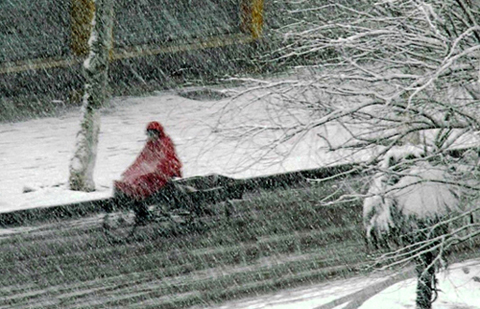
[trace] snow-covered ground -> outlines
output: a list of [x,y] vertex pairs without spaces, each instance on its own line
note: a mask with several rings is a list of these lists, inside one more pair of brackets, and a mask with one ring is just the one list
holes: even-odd
[[[218,101],[191,100],[171,92],[160,92],[152,96],[140,97],[114,98],[110,106],[103,109],[96,166],[94,176],[97,191],[88,193],[70,191],[67,186],[69,163],[73,153],[76,133],[79,128],[81,114],[79,110],[68,113],[58,118],[48,118],[15,123],[0,123],[0,161],[4,177],[0,177],[0,212],[36,207],[43,207],[87,200],[106,198],[112,195],[112,184],[133,161],[144,145],[146,138],[144,130],[148,122],[154,120],[160,121],[174,141],[183,164],[184,177],[216,173],[233,177],[249,177],[319,167],[341,161],[351,160],[321,149],[325,145],[311,132],[303,138],[303,143],[291,140],[293,151],[286,157],[278,153],[267,153],[258,150],[271,138],[267,133],[257,135],[255,139],[240,144],[234,139],[228,139],[221,136],[215,131],[216,122],[225,105],[230,103],[228,97]],[[239,127],[247,121],[260,121],[269,116],[259,109],[250,108],[246,109],[236,119]],[[331,128],[329,134],[338,134],[339,128]]]
[[[269,308],[282,309],[344,309],[348,308],[373,309],[400,309],[415,308],[416,278],[402,279],[403,276],[408,276],[408,274],[400,275],[398,279],[394,275],[388,276],[379,276],[373,273],[371,276],[342,280],[337,280],[307,287],[281,291],[276,293],[230,302],[218,307],[222,309],[240,308],[245,309],[265,309]],[[438,298],[433,305],[432,309],[469,309],[480,308],[480,260],[471,260],[452,265],[446,270],[437,275],[438,283],[437,288],[439,289]]]
[[[315,137],[315,132],[311,132],[300,142],[292,139],[288,157],[283,157],[284,153],[256,151],[270,137],[261,135],[247,143],[239,143],[234,139],[223,139],[214,128],[219,114],[230,100],[208,101],[191,100],[180,96],[173,92],[160,92],[146,97],[114,98],[110,107],[103,109],[98,155],[94,178],[98,191],[88,193],[69,191],[67,185],[69,161],[72,155],[81,115],[79,111],[72,111],[60,117],[0,124],[0,159],[3,175],[0,179],[0,212],[36,207],[44,207],[88,200],[111,197],[113,180],[117,179],[141,150],[145,141],[144,129],[148,122],[154,120],[160,121],[176,144],[178,153],[184,165],[184,177],[216,173],[236,177],[248,177],[318,167],[342,162],[363,160],[372,154],[361,153],[356,156],[344,156],[327,152],[324,144]],[[335,282],[302,289],[287,291],[249,300],[227,304],[222,308],[328,308],[323,306],[387,278],[358,278],[354,280]],[[480,261],[470,261],[464,264],[454,265],[439,277],[440,296],[433,308],[480,308]],[[365,302],[361,308],[414,308],[415,284],[414,280],[404,280],[379,293]],[[236,121],[240,123],[263,117],[259,110],[245,108]],[[321,128],[333,136],[343,136],[340,127]],[[349,302],[344,302],[335,308],[347,308]]]

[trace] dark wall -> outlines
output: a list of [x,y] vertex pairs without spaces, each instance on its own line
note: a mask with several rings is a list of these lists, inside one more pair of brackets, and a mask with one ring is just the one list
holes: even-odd
[[[176,40],[197,38],[238,32],[240,23],[238,0],[142,0],[138,1],[124,0],[118,0],[115,4],[115,25],[114,36],[115,48],[120,48],[145,44],[156,44]],[[59,58],[71,55],[70,47],[71,19],[70,21],[71,0],[37,0],[33,1],[19,0],[0,1],[0,63],[41,58]]]
[[162,43],[177,40],[196,38],[238,32],[240,22],[238,4],[238,0],[146,0],[140,1],[120,0],[116,2],[115,11],[116,19],[114,35],[115,48],[121,48],[127,46],[156,43]]
[[[281,44],[281,40],[273,39],[274,31],[290,20],[285,17],[285,4],[281,1],[265,0],[264,12],[265,28],[263,39],[253,43],[228,45],[220,47],[138,57],[113,61],[110,68],[110,91],[112,95],[133,95],[154,90],[178,87],[186,84],[193,85],[212,84],[223,78],[238,74],[246,75],[259,73],[266,74],[278,69],[277,64],[261,60],[266,53]],[[141,45],[163,46],[182,41],[240,33],[240,0],[117,0],[115,6],[114,48],[117,52]],[[70,37],[71,26],[70,21],[71,0],[13,0],[0,2],[0,70],[6,62],[50,58],[64,59],[72,56]],[[15,121],[38,116],[53,115],[60,108],[78,106],[83,80],[81,62],[71,66],[59,66],[54,68],[30,70],[14,73],[0,73],[0,121]]]
[[6,62],[39,58],[64,56],[70,53],[69,47],[70,23],[69,17],[70,1],[58,0],[37,0],[33,1],[17,0],[10,0],[8,1],[0,1],[0,64]]

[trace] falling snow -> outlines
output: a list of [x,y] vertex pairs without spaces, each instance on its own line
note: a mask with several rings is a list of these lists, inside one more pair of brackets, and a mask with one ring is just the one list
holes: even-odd
[[[0,123],[0,214],[110,198],[113,194],[113,183],[135,159],[145,143],[145,126],[151,121],[159,121],[175,143],[185,178],[215,174],[241,179],[351,163],[366,169],[369,177],[362,185],[366,195],[350,190],[357,200],[363,199],[364,226],[355,227],[360,234],[371,236],[375,227],[386,234],[395,224],[391,211],[395,206],[404,217],[427,218],[464,211],[460,202],[473,196],[472,190],[458,189],[444,182],[462,182],[468,187],[478,188],[478,179],[472,168],[478,166],[478,153],[471,151],[453,165],[432,165],[423,160],[426,152],[444,148],[478,147],[480,141],[477,106],[479,97],[478,79],[478,27],[470,12],[479,10],[477,4],[461,4],[450,16],[447,0],[436,6],[426,2],[396,1],[380,1],[363,13],[363,7],[324,0],[319,8],[316,1],[265,1],[255,0],[161,1],[116,1],[113,33],[75,29],[74,4],[87,1],[53,4],[51,0],[28,1],[16,0],[0,3],[0,115],[4,121]],[[354,274],[343,280],[340,275],[325,282],[268,292],[252,289],[239,299],[224,301],[211,308],[408,309],[415,305],[417,279],[409,268],[396,272],[388,271]],[[62,240],[45,237],[65,230],[70,242],[76,225],[99,224],[98,216],[50,225],[0,229],[0,241],[13,241],[15,235],[38,237],[56,244],[44,252],[28,252],[29,244],[7,244],[10,251],[3,253],[9,269],[32,281],[21,287],[0,287],[5,299],[0,299],[0,308],[30,298],[48,275],[23,274],[21,254],[38,254],[38,263],[48,268]],[[432,309],[480,308],[480,260],[476,257],[450,265],[437,274],[439,293]],[[91,109],[93,129],[100,134],[92,153],[96,159],[86,166],[83,158],[90,141],[82,136],[80,116],[88,111],[77,106],[91,97],[78,89],[89,89],[110,65],[110,85],[101,88],[115,94],[99,110]],[[269,274],[262,273],[280,259],[309,259],[314,253],[304,253],[296,243],[295,256],[262,256],[252,264],[211,266],[192,271],[201,281],[209,276],[224,276],[253,266],[260,270],[256,275],[267,283]],[[67,293],[91,294],[83,305],[105,304],[97,292],[108,290],[96,278],[78,290],[77,280]],[[120,276],[133,279],[128,292],[148,291],[154,283],[172,285],[168,280],[135,281],[152,274],[138,270]],[[91,192],[72,191],[68,183],[72,170],[92,170],[93,179],[86,179]],[[416,158],[395,184],[389,184],[392,169],[408,156]],[[289,243],[276,225],[273,246]],[[209,250],[221,254],[231,249],[222,246],[195,251],[195,258]],[[73,37],[87,33],[83,53]],[[85,83],[81,70],[91,71],[93,83]],[[111,258],[99,255],[118,249],[110,247],[98,254],[99,264]],[[94,43],[103,56],[104,62],[95,59]],[[170,280],[190,281],[188,272]],[[50,268],[63,278],[62,264]],[[59,304],[41,295],[38,303]],[[183,252],[174,252],[168,258],[177,261]],[[250,244],[267,243],[256,235]],[[108,44],[97,41],[106,35],[111,39]],[[404,133],[408,143],[395,138]],[[340,180],[331,187],[340,192]],[[83,26],[96,26],[93,18]],[[48,286],[58,296],[62,290]],[[114,50],[103,48],[112,42]],[[308,277],[310,269],[299,271]],[[134,258],[149,259],[148,254]],[[89,251],[96,243],[86,245]]]

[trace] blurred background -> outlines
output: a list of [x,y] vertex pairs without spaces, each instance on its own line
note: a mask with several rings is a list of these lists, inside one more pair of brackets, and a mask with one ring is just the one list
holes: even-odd
[[[110,57],[110,95],[137,95],[153,90],[169,89],[189,85],[213,84],[235,75],[270,74],[281,69],[277,62],[265,61],[269,53],[282,41],[275,38],[275,31],[282,27],[292,15],[286,12],[287,3],[270,0],[208,0],[202,1],[180,0],[150,0],[134,1],[120,0],[115,2],[114,14],[113,47]],[[94,12],[94,0],[43,0],[35,1],[13,0],[0,2],[0,121],[14,121],[37,116],[52,115],[72,106],[79,106],[83,81],[81,65],[88,52],[88,39],[91,28],[90,21]]]

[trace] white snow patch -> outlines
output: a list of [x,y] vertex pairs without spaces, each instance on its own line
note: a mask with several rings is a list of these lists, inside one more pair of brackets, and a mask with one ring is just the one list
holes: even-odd
[[[469,309],[480,308],[480,284],[477,280],[480,276],[480,261],[476,260],[473,260],[453,265],[436,276],[439,281],[437,286],[440,290],[437,301],[433,303],[432,309],[454,309],[465,308]],[[363,304],[360,309],[377,309],[381,308],[396,309],[414,308],[415,304],[415,299],[416,279],[412,278],[398,283],[382,291]],[[464,272],[468,269],[468,273]]]
[[[373,285],[387,280],[389,276],[379,277],[373,276],[341,280],[337,280],[302,288],[290,289],[255,297],[230,302],[214,307],[221,309],[231,309],[236,308],[247,309],[316,309],[327,308],[338,309],[347,307],[356,297],[345,299],[359,291],[366,290]],[[437,301],[433,303],[432,309],[480,309],[480,260],[471,260],[460,263],[451,265],[448,269],[438,274],[438,286],[440,290]],[[415,308],[415,300],[416,278],[403,280],[386,288],[368,299],[358,309],[410,309]],[[335,307],[330,307],[332,301],[344,299],[342,303]]]
[[[270,136],[259,134],[256,139],[240,145],[234,139],[226,140],[215,131],[215,120],[227,103],[228,99],[212,102],[190,100],[168,92],[160,92],[153,96],[120,98],[113,99],[111,106],[102,111],[98,149],[94,177],[97,191],[90,193],[70,192],[66,186],[54,187],[59,184],[68,182],[69,168],[82,114],[80,110],[69,113],[59,118],[47,118],[15,123],[0,123],[0,162],[5,176],[0,178],[0,212],[51,205],[61,204],[70,201],[78,201],[111,197],[113,181],[120,178],[121,173],[131,164],[143,147],[146,139],[144,131],[148,121],[157,120],[163,124],[167,133],[172,137],[183,165],[184,177],[215,173],[238,178],[251,177],[318,167],[333,164],[364,160],[372,156],[370,152],[361,152],[352,156],[348,153],[332,153],[327,151],[324,144],[318,140],[314,132],[305,136],[303,141],[293,140],[285,146],[285,153],[274,152],[263,158],[261,148],[269,140]],[[330,133],[341,138],[342,130],[333,126],[328,129]],[[40,189],[27,193],[22,193],[25,186]],[[260,116],[261,111],[254,109],[247,114]]]
[[441,216],[451,212],[456,212],[460,211],[459,206],[459,199],[452,185],[442,183],[442,181],[447,181],[450,177],[444,168],[434,167],[430,165],[423,165],[425,166],[412,168],[408,176],[402,177],[398,183],[393,188],[400,188],[392,193],[397,203],[399,210],[406,216],[413,215],[418,218],[422,219],[435,217],[435,215]]

